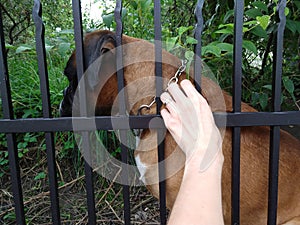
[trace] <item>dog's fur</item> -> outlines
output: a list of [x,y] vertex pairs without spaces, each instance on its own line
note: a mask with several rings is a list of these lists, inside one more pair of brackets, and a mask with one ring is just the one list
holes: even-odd
[[[270,131],[269,127],[241,127],[240,188],[240,204],[241,224],[249,225],[266,224],[267,220],[267,212],[269,149],[269,139]],[[300,141],[286,132],[281,131],[280,144],[278,207],[278,213],[277,220],[278,224],[300,224]],[[138,62],[139,57],[154,57],[153,45],[142,40],[123,35],[123,44],[138,43],[135,47],[124,48],[124,72],[125,86],[140,78],[155,74],[153,62]],[[100,78],[104,72],[108,74],[115,72],[115,33],[108,31],[96,31],[86,35],[84,45],[86,66],[90,65],[104,53],[108,53],[100,62]],[[87,93],[88,98],[97,102],[94,110],[97,115],[110,115],[114,99],[117,95],[117,79],[115,73],[105,82],[99,96],[97,90],[101,78],[91,79],[95,82],[93,88],[88,88]],[[226,129],[223,145],[223,153],[225,158],[222,176],[222,198],[225,224],[231,224],[231,157],[232,151],[231,140],[232,136],[231,129]],[[73,98],[77,85],[76,64],[75,53],[73,53],[66,66],[65,73],[71,83],[64,92],[64,99],[61,104],[61,116],[71,116]],[[144,165],[155,164],[157,160],[157,147],[152,147],[151,143],[143,142],[137,149],[135,155],[138,162]],[[176,198],[182,177],[183,168],[166,181],[167,206],[171,209]],[[208,78],[202,77],[202,93],[210,104],[218,100],[220,90],[215,83]],[[155,197],[159,196],[157,180],[157,168],[150,170],[146,170],[143,179],[149,183],[153,183],[147,187]],[[129,102],[131,95],[142,96],[146,90],[154,89],[154,85],[145,82],[135,89],[129,88],[128,95]],[[165,138],[165,154],[167,158],[174,150],[177,145],[168,132]],[[176,71],[178,67],[172,66],[172,63],[163,63],[163,77],[169,79]],[[166,163],[166,173],[173,164],[183,163],[185,155],[180,151],[173,161]],[[175,62],[179,66],[181,61],[174,56],[164,51],[163,55],[164,61]],[[226,111],[232,111],[232,99],[227,93],[223,92],[226,107]],[[130,113],[136,113],[139,105],[152,101],[150,97],[134,103]],[[242,111],[255,112],[255,109],[242,102]],[[142,139],[151,136],[151,132],[145,130],[142,134]],[[137,59],[135,63],[127,66],[126,62],[130,57],[131,61]],[[212,106],[212,111],[220,111],[216,106]],[[155,109],[151,109],[149,113],[155,114]],[[142,150],[151,146],[150,150],[142,151]]]

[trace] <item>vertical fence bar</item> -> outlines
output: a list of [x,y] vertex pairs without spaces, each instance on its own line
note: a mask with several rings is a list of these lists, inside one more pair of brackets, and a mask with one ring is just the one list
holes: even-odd
[[203,22],[203,16],[202,14],[203,10],[204,0],[198,0],[197,3],[195,10],[195,14],[196,22],[194,38],[199,42],[195,45],[194,51],[195,55],[194,60],[194,72],[195,86],[198,91],[201,92],[201,75],[202,71],[201,58],[202,38]]
[[[244,4],[244,0],[235,0],[234,13],[234,60],[233,87],[233,113],[241,111],[241,91],[242,71],[242,53],[243,31],[243,22]],[[234,127],[232,130],[232,191],[231,195],[232,205],[232,214],[231,216],[232,220],[232,224],[236,225],[240,223],[240,137],[241,131],[240,127]]]
[[[123,59],[122,36],[123,32],[122,15],[122,0],[117,0],[115,9],[114,13],[116,24],[117,24],[116,29],[116,62],[117,70],[118,90],[119,112],[120,116],[126,116],[126,103],[125,94],[123,90],[124,88],[124,82]],[[130,195],[129,186],[127,185],[129,177],[128,172],[128,166],[123,166],[121,174],[123,183],[123,188],[124,214],[124,221],[125,225],[130,224]],[[122,143],[126,143],[127,137],[127,130],[120,130],[121,150],[121,158],[124,165],[128,165],[128,148]]]
[[[43,112],[44,118],[52,118],[51,114],[50,97],[49,88],[48,73],[47,69],[45,49],[44,32],[44,25],[42,19],[42,8],[40,0],[35,0],[34,3],[33,14],[33,18],[35,23],[36,29],[36,48],[38,63],[38,67],[40,79],[40,86],[42,98]],[[45,136],[46,140],[47,158],[48,168],[48,172],[50,191],[51,206],[52,218],[53,224],[57,225],[61,223],[60,221],[59,200],[58,196],[57,171],[55,163],[55,151],[54,138],[53,133],[46,133]]]
[[[7,144],[9,161],[9,166],[11,177],[11,181],[13,196],[15,207],[16,221],[18,225],[26,224],[25,221],[24,206],[22,188],[18,156],[16,138],[15,134],[7,134],[6,136],[7,140]],[[7,63],[7,59],[5,45],[4,33],[3,28],[2,11],[0,8],[0,45],[1,43],[0,50],[0,87],[2,102],[2,104],[4,119],[14,119],[12,101],[11,96],[11,92],[9,78]]]
[[[161,16],[161,0],[154,0],[154,26],[155,38],[154,36],[155,42],[155,76],[161,79],[162,75],[162,39]],[[158,163],[159,187],[159,192],[160,212],[160,216],[161,224],[164,225],[166,224],[166,219],[167,215],[166,210],[166,196],[165,169],[165,165],[164,140],[158,146]],[[156,79],[156,101],[157,113],[160,113],[161,103],[159,97],[163,90],[163,85],[160,79]],[[158,128],[157,132],[158,136],[158,140],[163,134],[163,130]]]
[[[275,225],[277,220],[278,190],[278,177],[279,163],[280,141],[280,126],[272,126],[270,133],[270,147],[269,170],[269,181],[268,204],[268,225]],[[275,43],[273,53],[274,57],[273,62],[273,73],[272,96],[273,101],[272,103],[273,111],[277,112],[281,111],[281,88],[282,70],[283,50],[284,28],[285,30],[286,19],[285,12],[286,0],[282,0],[278,2],[277,10],[279,18],[279,22],[277,31],[277,35],[275,35]]]
[[[73,13],[74,21],[74,29],[76,52],[76,61],[78,81],[78,88],[80,89],[79,93],[80,111],[80,116],[87,116],[86,91],[85,82],[79,82],[83,76],[85,69],[84,53],[83,38],[81,10],[81,0],[72,0]],[[96,216],[95,203],[94,190],[93,177],[93,173],[92,169],[88,163],[91,162],[90,148],[89,136],[89,132],[82,132],[82,146],[84,154],[85,162],[85,167],[84,165],[85,173],[85,179],[87,196],[88,218],[88,224],[96,224]]]

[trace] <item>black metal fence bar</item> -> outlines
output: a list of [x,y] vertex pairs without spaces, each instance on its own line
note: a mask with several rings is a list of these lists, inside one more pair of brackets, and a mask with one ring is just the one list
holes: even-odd
[[[46,56],[44,36],[44,25],[42,19],[42,8],[40,0],[35,0],[34,3],[33,14],[33,18],[35,22],[36,30],[36,48],[39,74],[40,78],[40,88],[42,97],[43,113],[44,118],[51,118],[51,111],[50,100],[49,85],[48,74],[46,60]],[[46,141],[48,172],[50,191],[51,206],[52,218],[52,222],[57,225],[61,223],[60,218],[59,201],[58,194],[57,171],[55,163],[55,149],[54,138],[53,133],[47,132],[45,135]]]
[[[79,82],[84,74],[85,68],[84,53],[83,38],[82,23],[81,4],[81,0],[72,0],[73,13],[74,21],[75,47],[76,45],[76,62],[77,70],[78,84],[80,89],[79,93],[80,111],[80,116],[86,116],[87,114],[86,95],[86,91],[85,82]],[[84,165],[85,175],[86,193],[87,197],[88,219],[88,224],[96,224],[96,216],[95,201],[94,192],[93,177],[93,173],[92,169],[88,163],[91,162],[90,148],[89,137],[89,132],[82,132],[82,149],[84,153],[85,163]]]
[[[21,225],[25,224],[25,216],[24,209],[22,188],[20,175],[20,171],[16,138],[15,134],[11,133],[7,133],[6,137],[7,141],[8,154],[9,160],[9,166],[11,177],[12,189],[14,202],[15,206],[16,220],[17,224]],[[7,58],[5,46],[5,41],[3,27],[2,12],[0,8],[0,70],[0,88],[2,101],[3,115],[5,119],[13,120],[14,117],[11,96],[11,92],[9,78],[7,63]]]
[[201,79],[202,67],[201,58],[202,40],[203,20],[203,14],[202,16],[203,10],[204,0],[198,0],[197,3],[195,10],[195,13],[196,23],[194,36],[197,41],[198,41],[196,45],[195,46],[194,51],[195,55],[194,60],[194,72],[195,86],[198,91],[201,92]]
[[[158,78],[162,78],[162,43],[161,10],[161,0],[154,0],[154,29],[155,35],[154,40],[155,38],[155,76]],[[160,182],[159,183],[159,191],[160,213],[160,221],[162,225],[165,225],[167,221],[166,202],[166,193],[165,170],[165,165],[164,158],[165,160],[164,147],[164,141],[158,145],[158,172]],[[161,112],[160,111],[161,103],[159,97],[163,90],[163,85],[161,79],[156,79],[156,101],[157,113]],[[157,130],[158,135],[157,139],[159,144],[159,137],[163,136],[164,131],[161,129]]]
[[[115,9],[114,13],[117,26],[116,27],[116,63],[117,69],[118,91],[119,111],[119,115],[124,116],[126,115],[126,105],[125,92],[123,91],[124,87],[124,82],[123,59],[122,36],[123,35],[122,12],[122,0],[117,0]],[[128,166],[123,166],[121,173],[123,184],[123,191],[122,189],[123,194],[124,210],[124,221],[125,225],[130,224],[130,194],[129,185],[125,185],[128,181],[129,177]],[[120,130],[121,150],[121,159],[124,164],[122,165],[127,165],[128,161],[128,149],[125,144],[127,140],[127,131],[123,129]]]
[[[241,91],[242,69],[242,58],[243,24],[244,0],[235,0],[234,13],[234,62],[233,85],[233,112],[235,113],[241,111]],[[232,128],[232,188],[231,197],[232,203],[231,214],[231,223],[236,225],[240,223],[240,140],[241,130],[240,126]]]
[[[280,126],[271,126],[270,143],[270,147],[269,170],[269,180],[268,213],[268,225],[274,224],[275,225],[277,220],[277,213],[278,191],[278,177],[279,163],[280,141]],[[275,36],[275,46],[273,52],[274,57],[273,62],[273,82],[272,89],[273,111],[277,112],[281,111],[281,88],[282,70],[283,48],[283,38],[286,21],[285,10],[286,4],[286,0],[282,0],[278,2],[277,10],[279,17],[279,22],[277,32]]]

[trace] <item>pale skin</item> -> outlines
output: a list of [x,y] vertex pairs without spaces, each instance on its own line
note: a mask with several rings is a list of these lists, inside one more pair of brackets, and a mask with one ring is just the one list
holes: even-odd
[[161,114],[167,128],[186,155],[186,160],[184,173],[182,183],[170,216],[168,223],[170,225],[180,225],[184,224],[191,225],[220,225],[224,224],[222,211],[221,192],[221,176],[223,163],[224,159],[222,151],[222,139],[220,133],[215,124],[211,110],[205,99],[196,90],[189,80],[183,80],[180,85],[172,84],[168,87],[168,91],[163,93],[161,97],[162,102],[166,104],[166,109],[161,110]]

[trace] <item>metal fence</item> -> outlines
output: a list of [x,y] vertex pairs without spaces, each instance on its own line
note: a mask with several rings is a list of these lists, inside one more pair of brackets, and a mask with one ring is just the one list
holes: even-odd
[[[243,19],[244,1],[236,0],[234,10],[235,14],[234,29],[234,62],[233,85],[233,113],[215,113],[216,122],[220,118],[227,117],[227,127],[232,127],[233,132],[232,159],[232,224],[239,224],[240,180],[240,142],[241,126],[271,126],[269,181],[269,191],[268,224],[276,224],[278,172],[280,133],[280,125],[300,124],[300,111],[282,112],[280,107],[283,41],[283,35],[285,27],[285,18],[284,11],[286,0],[280,0],[277,7],[279,18],[274,52],[273,81],[273,112],[241,112],[242,49],[243,31]],[[2,17],[0,11],[0,35],[1,39],[0,58],[0,81],[3,112],[4,118],[0,119],[0,132],[6,134],[9,157],[9,164],[17,225],[25,224],[25,217],[19,164],[18,163],[16,134],[28,132],[45,132],[46,143],[52,218],[52,224],[61,224],[55,161],[55,147],[53,133],[60,131],[73,131],[72,118],[52,118],[50,107],[48,78],[45,49],[41,4],[39,0],[34,0],[33,17],[36,28],[36,49],[38,57],[38,67],[40,79],[40,86],[43,108],[43,118],[29,119],[14,119],[4,38]],[[120,115],[115,117],[99,117],[95,119],[97,129],[107,130],[112,128],[112,124],[116,128],[121,130],[121,139],[126,139],[126,130],[128,126],[124,121],[129,119],[130,128],[147,128],[150,120],[160,115],[146,116],[126,116],[125,95],[119,95],[119,100]],[[78,80],[82,77],[85,70],[83,55],[83,38],[80,0],[72,0],[73,8]],[[156,63],[155,68],[156,76],[162,76],[162,47],[160,43],[162,38],[161,25],[161,4],[159,0],[154,0],[154,13],[155,47],[155,55]],[[91,167],[85,162],[85,172],[86,190],[89,224],[96,224],[96,216],[93,181],[93,173]],[[201,58],[201,34],[203,26],[202,10],[204,1],[198,0],[195,10],[197,23],[195,27],[195,38],[199,41],[195,48],[195,53]],[[117,0],[115,11],[117,46],[122,46],[122,20],[121,16],[122,6],[122,0]],[[160,182],[160,214],[161,224],[166,224],[165,182]],[[130,213],[129,186],[123,185],[124,205],[124,218],[125,224],[130,224]],[[80,110],[82,117],[75,119],[83,124],[88,124],[91,119],[84,116],[86,107],[83,103]],[[201,73],[200,61],[195,62],[195,82],[200,85]],[[117,71],[119,91],[124,87],[123,70]],[[122,68],[122,49],[118,48],[117,59],[118,68]],[[126,147],[122,145],[122,162],[128,163]],[[159,161],[164,159],[163,143],[158,147]],[[159,177],[164,178],[163,163],[159,170]],[[159,96],[162,90],[161,84],[157,83],[157,96]],[[89,144],[86,136],[84,146],[89,149]],[[163,123],[157,123],[156,128],[164,128]],[[121,176],[126,179],[127,173],[124,169]],[[86,126],[83,133],[87,133],[90,128]]]

